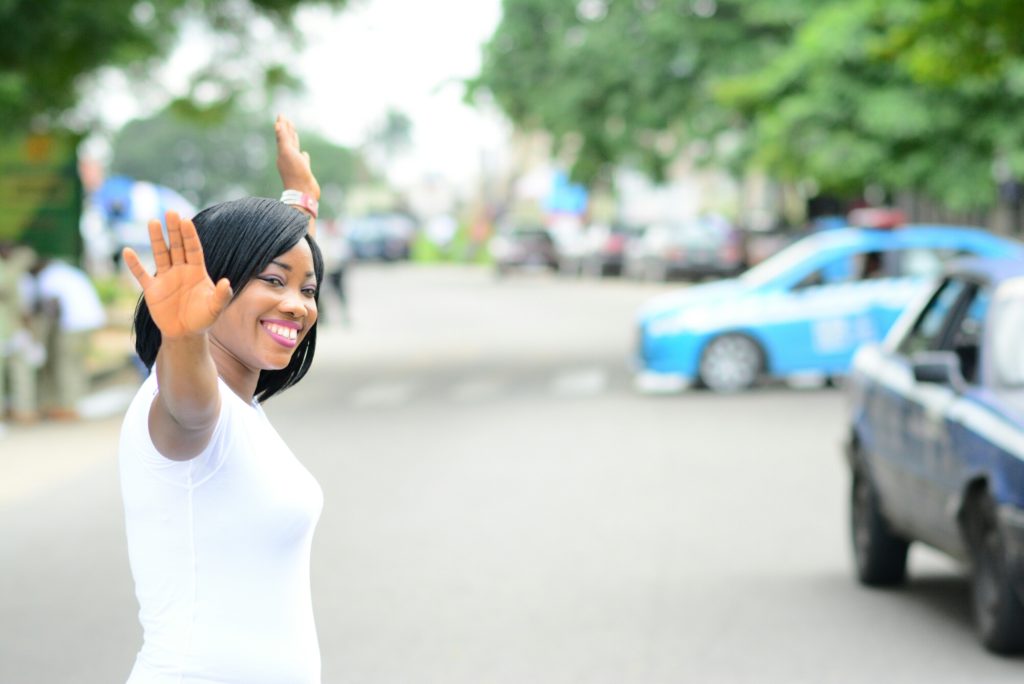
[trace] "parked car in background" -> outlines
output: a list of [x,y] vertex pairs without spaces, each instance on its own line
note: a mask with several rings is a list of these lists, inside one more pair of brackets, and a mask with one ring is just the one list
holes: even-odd
[[415,235],[416,225],[412,218],[398,213],[375,214],[349,219],[344,222],[344,230],[355,259],[362,260],[394,261],[408,259],[411,254],[411,246]]
[[666,390],[701,384],[717,391],[737,391],[754,385],[761,377],[822,380],[846,374],[855,349],[862,343],[879,341],[904,309],[929,286],[930,279],[940,272],[944,262],[961,255],[1024,258],[1024,246],[980,229],[922,226],[890,230],[842,228],[819,232],[794,244],[734,279],[694,286],[656,297],[639,312],[636,323],[636,350],[637,382],[640,389]]
[[919,541],[969,563],[974,616],[982,643],[997,653],[1024,653],[1024,354],[1024,261],[1016,260],[973,260],[953,265],[921,305],[908,309],[882,344],[863,347],[853,359],[848,388],[851,411],[847,454],[851,474],[850,529],[858,579],[868,586],[887,586],[904,582],[909,544]]
[[504,275],[515,269],[535,269],[539,268],[557,270],[559,262],[555,242],[548,230],[541,224],[515,224],[501,227],[491,239],[489,247],[498,275]]
[[580,272],[585,275],[599,277],[606,275],[622,275],[627,246],[631,240],[639,239],[643,232],[642,228],[621,223],[595,223],[588,227],[584,236],[579,265]]
[[660,282],[676,276],[691,279],[734,276],[745,268],[745,258],[742,232],[723,219],[711,216],[705,216],[690,221],[654,223],[645,228],[641,235],[627,244],[624,255],[623,270],[627,276]]

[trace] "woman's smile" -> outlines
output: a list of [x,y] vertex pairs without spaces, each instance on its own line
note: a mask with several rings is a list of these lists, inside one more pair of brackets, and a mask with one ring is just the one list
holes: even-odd
[[281,320],[265,320],[261,320],[261,325],[271,338],[283,346],[289,348],[293,348],[297,345],[301,326],[297,323],[291,321]]

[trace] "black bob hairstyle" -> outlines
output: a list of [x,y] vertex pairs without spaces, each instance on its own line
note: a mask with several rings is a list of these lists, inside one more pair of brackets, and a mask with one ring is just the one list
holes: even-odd
[[[324,262],[318,245],[307,233],[309,216],[276,200],[264,198],[245,198],[218,204],[203,210],[193,218],[204,253],[206,269],[214,283],[227,277],[236,295],[276,257],[290,250],[304,238],[308,243],[312,254],[317,285],[317,302],[324,273]],[[264,370],[260,372],[255,397],[260,403],[297,383],[308,371],[314,356],[317,327],[315,323],[295,350],[287,367],[279,370]],[[135,349],[144,365],[151,370],[161,344],[161,334],[153,320],[144,299],[140,297],[134,316]]]

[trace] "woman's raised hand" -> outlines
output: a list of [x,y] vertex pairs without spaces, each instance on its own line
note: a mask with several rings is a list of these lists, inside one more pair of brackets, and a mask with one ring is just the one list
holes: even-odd
[[206,271],[203,250],[192,220],[180,218],[175,212],[167,212],[166,216],[169,241],[169,245],[165,243],[160,222],[154,219],[147,224],[156,266],[156,275],[148,274],[133,249],[125,248],[123,252],[124,261],[142,288],[144,297],[154,322],[165,339],[200,334],[206,331],[212,325],[231,299],[232,291],[228,279],[222,279],[215,285]]
[[309,154],[301,150],[298,134],[292,122],[283,115],[279,115],[275,122],[275,135],[277,146],[277,158],[276,163],[284,189],[291,189],[298,190],[319,200],[320,196],[320,187],[312,171]]

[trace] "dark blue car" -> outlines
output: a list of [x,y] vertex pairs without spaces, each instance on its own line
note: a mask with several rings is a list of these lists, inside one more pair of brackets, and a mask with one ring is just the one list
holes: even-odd
[[908,546],[917,540],[964,561],[970,566],[975,618],[981,639],[989,650],[1000,653],[1024,653],[1024,260],[975,260],[959,262],[950,268],[924,300],[906,311],[882,343],[862,348],[854,357],[849,380],[851,424],[848,454],[851,471],[851,532],[858,577],[866,585],[895,585],[905,580]]

